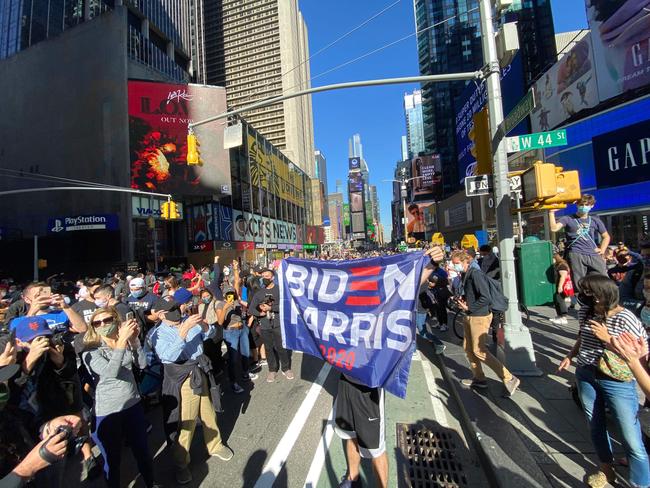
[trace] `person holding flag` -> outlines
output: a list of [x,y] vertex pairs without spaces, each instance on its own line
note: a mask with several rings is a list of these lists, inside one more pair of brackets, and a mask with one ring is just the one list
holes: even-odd
[[341,373],[334,405],[335,431],[346,443],[347,471],[340,484],[340,488],[360,487],[360,463],[362,457],[371,459],[376,480],[375,487],[388,487],[388,462],[385,443],[384,389],[404,399],[415,342],[415,315],[420,287],[434,270],[434,264],[444,260],[444,251],[437,247],[424,252],[385,256],[349,261],[309,261],[297,259],[284,260],[280,269],[280,317],[283,346],[290,350],[298,350],[324,359]]

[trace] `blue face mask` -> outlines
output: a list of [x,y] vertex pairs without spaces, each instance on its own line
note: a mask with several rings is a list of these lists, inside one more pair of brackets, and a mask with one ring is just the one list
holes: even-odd
[[142,289],[143,290],[133,291],[132,290],[131,295],[136,298],[140,298],[144,296],[146,294],[146,290]]
[[640,318],[644,326],[649,327],[650,327],[650,309],[647,307],[643,307],[640,314]]
[[464,269],[462,263],[453,263],[453,267],[455,271],[459,273],[463,273],[464,271]]
[[578,213],[585,215],[586,215],[591,211],[592,207],[593,206],[591,206],[582,205],[577,207]]

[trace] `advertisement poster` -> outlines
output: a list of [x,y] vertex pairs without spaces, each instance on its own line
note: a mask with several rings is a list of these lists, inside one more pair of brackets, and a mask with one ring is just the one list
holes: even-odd
[[187,124],[226,111],[225,89],[221,87],[129,81],[128,86],[129,131],[130,141],[131,188],[161,192],[168,192],[179,196],[229,194],[231,184],[229,151],[224,149],[223,140],[224,126],[220,120],[197,127],[195,132],[200,143],[199,150],[203,165],[187,166]]
[[294,244],[299,241],[297,229],[295,224],[290,223],[256,215],[250,213],[237,210],[233,210],[234,230],[234,241],[240,241],[270,244]]
[[649,13],[650,3],[646,0],[589,0],[587,4],[587,16],[591,32],[594,58],[597,70],[600,101],[606,100],[627,91],[647,85],[650,81],[650,17]]
[[598,104],[598,89],[591,46],[591,38],[589,34],[582,39],[563,57],[546,72],[533,86],[535,94],[536,106],[531,115],[531,121],[533,132],[548,131],[558,126],[570,117],[584,109],[592,107]]
[[349,204],[343,204],[343,220],[344,226],[349,227],[350,225],[350,208]]
[[409,237],[416,240],[424,240],[425,238],[426,224],[424,216],[424,209],[433,203],[429,202],[427,203],[412,203],[407,206],[407,229]]
[[[471,153],[474,144],[469,138],[469,132],[473,126],[473,116],[486,106],[486,84],[472,82],[467,84],[463,92],[456,100],[456,107],[459,107],[456,116],[456,140],[458,151],[458,173],[461,186],[466,176],[475,176],[476,162]],[[513,109],[525,94],[523,67],[521,56],[517,55],[509,65],[501,70],[501,82],[505,116]],[[510,131],[509,135],[521,135],[529,132],[527,122],[524,121]]]
[[360,168],[360,158],[358,157],[352,157],[354,158],[349,158],[349,170],[359,170]]
[[363,180],[361,173],[351,173],[349,176],[349,192],[363,192],[364,187]]
[[432,155],[418,156],[412,160],[412,174],[415,179],[411,182],[413,195],[415,199],[441,200],[442,194],[442,171],[440,157],[437,153]]
[[362,193],[354,192],[356,193],[350,193],[351,207],[351,211],[354,212],[362,212],[364,209],[364,205]]

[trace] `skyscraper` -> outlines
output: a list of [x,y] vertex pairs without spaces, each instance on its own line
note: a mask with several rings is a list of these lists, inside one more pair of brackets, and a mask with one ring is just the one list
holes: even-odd
[[415,90],[411,93],[405,93],[404,98],[404,108],[406,123],[408,156],[403,159],[409,159],[425,151],[424,127],[422,107],[422,101],[421,90]]
[[320,181],[320,191],[322,203],[322,212],[323,222],[326,222],[330,220],[329,208],[327,204],[328,187],[327,184],[327,164],[325,156],[320,150],[315,150],[315,177]]
[[[416,28],[419,33],[418,38],[420,73],[426,75],[473,71],[479,69],[483,64],[478,0],[414,0]],[[440,154],[443,174],[443,195],[447,197],[458,190],[459,184],[455,131],[456,106],[455,101],[465,87],[466,81],[430,83],[422,84],[422,95],[425,145],[427,152]],[[547,65],[555,61],[555,45],[550,0],[515,1],[510,11],[504,14],[501,21],[519,21],[518,27],[520,43],[520,51],[523,58],[525,80],[528,85],[542,73]]]
[[[206,80],[207,84],[226,86],[229,107],[238,108],[259,100],[310,87],[309,51],[307,29],[296,0],[203,0],[204,6]],[[300,166],[309,176],[314,177],[314,152],[311,97],[298,97],[275,105],[244,113],[243,117],[290,159]]]
[[401,160],[403,161],[409,159],[408,150],[408,144],[407,135],[406,137],[405,135],[401,137]]

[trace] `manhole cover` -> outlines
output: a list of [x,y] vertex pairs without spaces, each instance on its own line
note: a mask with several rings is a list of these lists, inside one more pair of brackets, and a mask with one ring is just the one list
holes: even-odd
[[461,462],[455,457],[456,445],[452,436],[452,432],[446,429],[433,429],[423,424],[413,424],[397,423],[397,443],[402,455],[402,473],[405,485],[415,488],[454,488],[467,486],[467,481]]

